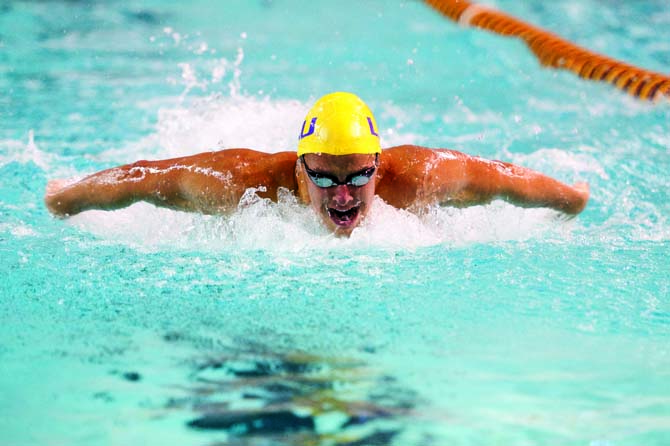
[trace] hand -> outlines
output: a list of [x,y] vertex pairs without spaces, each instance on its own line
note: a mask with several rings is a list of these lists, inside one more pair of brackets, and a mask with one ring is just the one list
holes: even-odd
[[588,183],[586,182],[579,182],[574,184],[573,183],[573,188],[585,195],[585,199],[586,197],[588,200],[589,192],[590,188]]
[[590,188],[588,183],[586,182],[580,182],[573,184],[573,188],[582,196],[584,200],[584,205],[588,201],[590,194]]
[[50,180],[47,184],[44,200],[47,207],[51,213],[57,216],[67,216],[68,214],[64,210],[62,204],[62,192],[75,181],[71,180],[65,179],[56,179],[54,180]]
[[581,199],[581,204],[575,206],[576,209],[575,214],[581,212],[585,207],[589,199],[590,195],[590,188],[588,182],[579,182],[572,185],[573,188],[577,193]]

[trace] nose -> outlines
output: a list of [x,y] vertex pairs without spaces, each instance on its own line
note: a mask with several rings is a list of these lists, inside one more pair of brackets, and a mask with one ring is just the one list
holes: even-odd
[[337,206],[345,206],[355,199],[354,198],[351,193],[347,185],[336,185],[333,196],[333,200]]

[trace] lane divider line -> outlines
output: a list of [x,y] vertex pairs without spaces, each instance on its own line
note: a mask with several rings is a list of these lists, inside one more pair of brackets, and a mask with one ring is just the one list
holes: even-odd
[[544,66],[571,71],[582,78],[597,81],[607,82],[633,96],[644,100],[657,101],[663,98],[670,99],[670,76],[640,68],[581,47],[552,33],[490,7],[463,0],[423,0],[430,6],[460,25],[485,29],[504,36],[512,36],[523,40]]

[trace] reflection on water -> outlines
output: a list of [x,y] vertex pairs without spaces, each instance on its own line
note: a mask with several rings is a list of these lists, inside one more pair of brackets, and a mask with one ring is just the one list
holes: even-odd
[[[219,432],[225,435],[227,441],[212,444],[255,445],[259,444],[288,445],[388,445],[402,432],[402,425],[407,425],[406,417],[411,416],[416,403],[416,395],[412,390],[400,387],[394,377],[369,369],[363,362],[344,358],[321,357],[303,353],[274,353],[259,345],[247,345],[241,349],[194,362],[186,385],[179,388],[186,391],[184,396],[169,399],[166,404],[166,410],[191,410],[194,416],[186,423],[190,429],[200,432]],[[170,333],[163,338],[169,342],[179,342],[184,339],[180,334]]]

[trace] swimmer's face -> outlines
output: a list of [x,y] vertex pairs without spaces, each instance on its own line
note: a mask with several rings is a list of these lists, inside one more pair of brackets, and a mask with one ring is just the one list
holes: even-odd
[[[324,222],[326,226],[338,235],[349,235],[368,213],[375,194],[375,183],[377,171],[377,156],[366,154],[357,154],[336,156],[327,154],[306,154],[303,158],[303,170],[307,177],[306,183],[311,205]],[[318,187],[322,185],[331,187]]]

